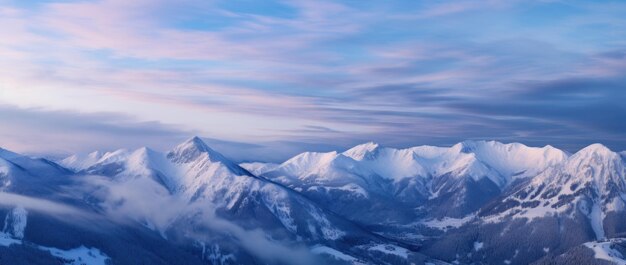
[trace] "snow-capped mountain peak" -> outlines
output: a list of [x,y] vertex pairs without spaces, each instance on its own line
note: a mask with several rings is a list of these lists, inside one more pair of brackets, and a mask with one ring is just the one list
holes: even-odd
[[96,163],[96,164],[100,164],[117,163],[123,161],[128,157],[130,153],[129,150],[125,149],[120,149],[110,152],[106,152]]
[[[314,175],[319,177],[329,173],[335,169],[337,165],[345,165],[351,159],[334,151],[325,153],[317,152],[306,152],[299,154],[283,163],[279,167],[280,170],[291,175],[305,177]],[[343,159],[344,163],[340,163]]]
[[196,136],[191,138],[175,147],[174,149],[167,153],[167,157],[174,162],[181,163],[187,163],[195,160],[199,157],[203,155],[208,155],[211,160],[216,162],[225,160],[225,158],[220,154],[216,152],[206,145],[200,138]]
[[62,165],[70,169],[78,171],[85,169],[101,160],[105,154],[99,151],[94,151],[84,156],[76,154],[70,156],[58,162]]
[[567,164],[567,170],[571,172],[578,171],[582,169],[581,167],[587,167],[596,165],[599,166],[609,166],[621,164],[623,161],[621,156],[617,153],[612,151],[604,145],[600,144],[592,144],[582,149],[571,156]]
[[475,155],[476,159],[492,168],[504,177],[506,183],[511,182],[514,178],[533,176],[552,166],[558,165],[563,163],[567,160],[568,156],[565,152],[551,146],[537,147],[531,147],[518,143],[510,143],[506,144],[495,141],[465,141],[450,148],[461,153],[470,153]]
[[610,185],[615,184],[619,187],[626,188],[626,181],[624,177],[626,174],[625,164],[620,154],[612,151],[602,144],[593,144],[582,149],[570,157],[565,169],[566,172],[575,177],[577,181],[594,183],[600,190],[604,190]]
[[343,154],[356,160],[372,159],[382,147],[378,144],[374,142],[366,142],[368,143],[361,144],[354,147],[344,152]]
[[599,156],[610,157],[619,156],[618,154],[614,152],[604,145],[599,143],[594,143],[580,150],[573,155],[573,157],[585,156],[594,155]]
[[[486,177],[502,188],[517,178],[534,176],[549,167],[563,163],[568,157],[566,153],[551,146],[539,147],[530,147],[517,143],[506,144],[494,141],[465,141],[450,147],[420,146],[404,149],[399,149],[384,147],[374,142],[370,142],[358,145],[342,153],[332,152],[323,153],[307,152],[298,155],[281,164],[279,169],[288,175],[303,177],[315,175],[317,179],[324,178],[345,176],[347,172],[364,176],[371,175],[376,175],[388,180],[399,181],[408,178],[426,178],[439,176],[449,173],[457,177],[467,176],[477,180]],[[273,166],[269,171],[277,169]]]
[[[207,145],[199,137],[192,137],[166,153],[145,148],[71,156],[60,162],[65,166],[73,168],[75,172],[67,172],[53,163],[18,155],[0,148],[0,189],[4,192],[29,192],[41,194],[55,185],[77,185],[78,199],[91,198],[105,215],[129,217],[143,230],[147,227],[165,238],[198,229],[219,235],[215,240],[223,243],[223,236],[202,224],[205,210],[213,212],[218,216],[252,228],[259,227],[273,238],[301,244],[330,244],[352,255],[361,255],[355,249],[394,251],[398,249],[389,244],[379,248],[371,243],[356,248],[343,245],[342,237],[362,232],[353,222],[367,228],[362,238],[369,239],[369,232],[382,235],[390,242],[406,242],[407,246],[427,246],[423,250],[439,255],[431,249],[441,249],[440,239],[466,244],[472,254],[492,249],[492,244],[515,241],[518,235],[501,229],[503,225],[513,224],[524,229],[522,235],[537,238],[527,231],[549,225],[540,234],[559,241],[563,234],[574,232],[573,244],[610,238],[624,231],[622,224],[626,213],[626,154],[614,152],[600,144],[593,144],[571,155],[551,146],[531,147],[518,143],[502,143],[494,141],[466,141],[447,147],[423,146],[401,149],[387,147],[371,142],[355,146],[344,152],[304,152],[281,164],[245,163],[241,167]],[[165,216],[142,210],[146,203],[157,201],[156,213],[165,209]],[[553,245],[545,245],[543,241],[537,253],[562,253]],[[480,229],[479,238],[455,237],[469,229]],[[467,263],[490,258],[493,264],[503,261],[486,256],[474,257],[465,253]],[[8,234],[5,228],[4,233],[10,240],[20,240],[18,233]],[[203,254],[213,238],[200,242]],[[526,260],[518,260],[516,264],[526,264],[539,255],[527,252],[534,256]],[[437,232],[433,222],[444,224],[447,228]],[[504,253],[504,264],[515,253]],[[453,252],[447,261],[460,258]],[[436,236],[432,240],[424,237],[431,234]],[[29,239],[28,232],[23,234],[25,241]],[[492,240],[505,236],[506,241]],[[79,182],[64,180],[75,177]],[[563,227],[552,229],[553,223]],[[518,249],[529,249],[522,244]],[[532,221],[517,222],[524,218]]]
[[155,161],[158,154],[154,151],[146,147],[141,147],[130,154],[126,162],[127,170],[135,170],[140,169],[153,168],[157,167],[159,163]]
[[190,163],[202,159],[208,159],[209,162],[216,163],[220,163],[234,171],[240,171],[239,166],[231,161],[220,153],[211,148],[202,140],[199,137],[195,136],[178,145],[166,154],[166,157],[172,162],[180,164]]

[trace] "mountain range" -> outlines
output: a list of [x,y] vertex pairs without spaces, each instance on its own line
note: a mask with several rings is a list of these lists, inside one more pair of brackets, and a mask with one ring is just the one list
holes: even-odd
[[205,144],[200,138],[194,137],[165,152],[145,148],[75,155],[56,161],[26,156],[0,148],[0,217],[4,215],[0,237],[0,264],[626,264],[626,152],[615,152],[600,144],[591,145],[571,154],[550,146],[532,147],[517,143],[508,144],[492,141],[465,141],[449,147],[421,146],[403,149],[385,147],[372,142],[359,145],[343,152],[304,152],[280,164],[258,162],[237,164]]

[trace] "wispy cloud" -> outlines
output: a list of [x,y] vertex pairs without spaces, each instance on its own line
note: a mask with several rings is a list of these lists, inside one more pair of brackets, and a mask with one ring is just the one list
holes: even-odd
[[[190,132],[234,142],[246,142],[263,146],[280,142],[301,142],[308,147],[312,145],[344,147],[361,140],[376,140],[388,144],[406,146],[420,143],[449,144],[468,138],[493,138],[546,143],[555,132],[563,133],[562,144],[579,147],[590,138],[625,149],[620,133],[624,110],[616,99],[624,92],[619,83],[626,75],[623,53],[626,49],[626,21],[617,10],[623,10],[624,4],[538,1],[387,2],[375,3],[316,1],[272,1],[241,6],[227,1],[142,1],[98,0],[86,1],[7,2],[0,9],[0,69],[0,103],[15,105],[23,109],[38,107],[57,115],[54,110],[72,110],[78,113],[121,113],[137,121],[105,121],[118,129],[89,130],[87,125],[98,127],[90,119],[74,119],[86,125],[80,132],[107,139],[89,147],[119,146],[105,131],[137,135],[138,128],[154,127],[154,138],[141,138],[149,145],[158,136],[173,139]],[[34,135],[43,125],[12,120],[25,135]],[[4,136],[12,145],[26,150],[26,141]],[[69,134],[70,130],[48,123],[48,129]],[[596,108],[591,113],[603,116],[595,119],[580,111],[587,108]],[[554,94],[557,85],[563,93]],[[129,144],[138,138],[127,137]],[[79,149],[77,144],[64,149]],[[55,141],[68,139],[57,135]],[[552,113],[540,116],[539,111]]]
[[172,144],[182,140],[194,131],[183,131],[171,125],[167,125],[152,121],[143,122],[122,114],[110,113],[94,113],[88,114],[71,111],[51,111],[43,109],[25,109],[12,106],[0,105],[0,123],[6,125],[0,127],[0,136],[3,147],[23,152],[42,153],[46,152],[53,153],[86,152],[96,150],[109,150],[117,148],[140,147],[146,145],[154,146],[156,148],[170,148]]
[[4,192],[0,192],[0,205],[12,207],[23,207],[29,210],[50,214],[58,217],[85,216],[88,214],[85,212],[67,205],[43,199],[20,195],[18,194]]

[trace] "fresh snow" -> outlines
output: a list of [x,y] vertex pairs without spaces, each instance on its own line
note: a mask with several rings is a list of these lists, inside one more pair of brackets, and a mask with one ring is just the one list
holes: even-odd
[[603,240],[605,239],[605,235],[603,227],[603,215],[602,210],[599,204],[598,203],[594,203],[590,212],[589,216],[592,228],[596,236],[597,241],[598,240]]
[[[593,144],[580,150],[568,158],[562,163],[551,167],[543,171],[533,178],[529,186],[524,189],[528,191],[541,189],[545,192],[552,192],[551,198],[545,199],[539,196],[535,198],[528,197],[519,199],[514,195],[502,200],[513,200],[522,203],[539,202],[537,207],[529,208],[517,206],[497,214],[482,219],[487,222],[497,222],[505,220],[509,217],[533,219],[563,213],[578,205],[583,214],[587,216],[597,239],[600,240],[605,238],[603,223],[604,218],[608,212],[624,209],[624,198],[626,183],[626,167],[624,161],[619,155],[601,144]],[[577,194],[585,187],[592,189],[593,194],[583,193],[577,196],[569,203],[554,207],[562,197]]]
[[588,242],[583,244],[594,251],[594,257],[597,259],[605,260],[613,263],[619,265],[626,265],[626,261],[623,255],[618,251],[612,248],[614,241],[598,242]]
[[323,254],[329,255],[330,256],[338,260],[346,261],[351,263],[352,264],[361,264],[358,259],[354,257],[332,248],[326,246],[320,245],[316,245],[311,248],[311,252],[318,255]]
[[[44,251],[49,251],[51,255],[62,259],[68,265],[82,265],[86,264],[93,265],[106,265],[106,260],[109,259],[107,255],[95,248],[88,248],[84,246],[81,246],[75,249],[63,250],[57,248],[47,247],[30,244],[33,245]],[[7,247],[14,244],[18,245],[21,244],[24,237],[24,233],[27,223],[27,210],[23,207],[18,206],[12,209],[7,215],[5,219],[5,224],[2,232],[0,232],[0,246]]]
[[239,164],[241,167],[249,171],[253,174],[258,176],[266,172],[271,171],[275,169],[279,166],[281,165],[273,163],[253,162],[249,162],[251,163],[243,163]]
[[[503,199],[522,204],[538,201],[535,207],[517,206],[496,214],[478,219],[475,213],[462,218],[445,217],[438,219],[426,219],[409,225],[421,225],[445,231],[451,227],[457,228],[478,220],[485,222],[496,222],[513,218],[525,218],[530,220],[564,212],[575,206],[589,218],[589,222],[598,240],[606,240],[603,223],[606,212],[623,210],[626,199],[625,153],[616,153],[601,144],[593,144],[570,156],[562,151],[550,146],[530,147],[517,143],[507,144],[491,141],[466,141],[450,147],[421,146],[402,149],[388,148],[372,142],[356,146],[344,152],[302,153],[281,164],[261,163],[243,163],[239,166],[207,146],[196,136],[166,153],[157,152],[144,147],[133,151],[123,149],[106,153],[95,152],[84,156],[71,156],[61,161],[62,165],[84,173],[111,175],[112,184],[141,179],[161,184],[155,193],[173,200],[181,200],[187,205],[198,202],[217,204],[227,210],[234,210],[242,204],[257,203],[272,214],[285,229],[295,234],[308,228],[314,240],[337,240],[348,233],[336,227],[322,209],[312,204],[301,203],[307,199],[290,190],[341,193],[341,198],[372,199],[386,191],[391,199],[401,193],[387,188],[380,183],[398,184],[404,188],[401,192],[426,192],[416,200],[437,198],[440,191],[431,189],[437,177],[451,177],[453,182],[467,178],[475,180],[490,180],[503,190],[515,180],[532,177],[528,186],[553,192],[551,198],[511,196]],[[27,224],[28,212],[22,207],[11,209],[5,220],[5,225],[0,236],[0,245],[20,244]],[[94,258],[99,260],[84,263],[97,263],[107,257],[97,249],[83,246],[70,250],[42,247],[57,256],[69,260]],[[391,244],[372,244],[361,246],[366,249],[407,258],[410,251]],[[601,258],[618,258],[623,261],[623,257],[606,242],[586,243]],[[0,148],[0,177],[9,173],[18,155]],[[330,255],[341,260],[356,259],[334,248],[318,245],[311,250]],[[563,195],[582,194],[560,207],[553,207]],[[162,223],[146,218],[141,222],[154,229],[159,228]],[[472,245],[475,252],[484,249],[484,242],[476,241]],[[580,193],[583,187],[590,188],[592,192]],[[141,192],[152,192],[147,187],[141,186]],[[132,187],[131,192],[138,191],[137,187]]]
[[[31,245],[35,246],[44,251],[48,251],[52,255],[61,259],[67,265],[106,265],[109,257],[98,249],[96,248],[89,248],[82,246],[74,249],[64,250],[56,248],[33,245],[31,242]],[[17,239],[6,233],[0,233],[0,246],[8,247],[14,244],[18,245],[22,244],[22,240]]]
[[405,259],[407,259],[409,254],[409,250],[406,249],[395,245],[389,244],[377,244],[377,245],[370,247],[369,248],[370,251],[376,251],[384,253],[401,257]]
[[236,263],[236,259],[235,255],[231,254],[226,254],[222,253],[222,252],[219,245],[217,244],[212,245],[207,247],[205,243],[203,242],[201,243],[202,249],[202,258],[205,259],[205,258],[210,261],[210,264],[227,264]]
[[0,158],[0,189],[7,187],[11,185],[11,180],[9,176],[11,172],[12,166],[9,161],[6,160],[2,158]]
[[329,240],[336,240],[346,235],[346,233],[337,228],[335,228],[332,224],[324,215],[320,210],[315,208],[309,209],[311,217],[316,221],[315,223],[319,226],[323,238]]
[[59,164],[67,168],[72,169],[78,171],[86,169],[92,165],[97,163],[105,154],[104,154],[99,151],[94,152],[90,153],[85,156],[77,155],[72,155],[60,161],[59,160]]
[[290,209],[293,207],[288,203],[287,194],[283,192],[275,186],[264,186],[263,189],[265,196],[262,197],[266,205],[268,205],[269,209],[280,221],[288,230],[295,233],[297,229],[294,218],[292,218]]
[[[323,211],[302,199],[297,194],[282,186],[257,177],[212,149],[198,138],[194,137],[175,147],[170,152],[162,153],[144,147],[131,152],[125,150],[116,152],[113,156],[105,154],[97,163],[88,167],[84,173],[97,175],[101,171],[113,171],[111,183],[101,183],[95,180],[94,185],[111,185],[111,193],[103,204],[109,213],[127,216],[160,232],[167,230],[177,216],[198,205],[210,205],[210,209],[238,210],[234,207],[247,207],[251,200],[250,194],[257,194],[261,200],[252,202],[270,211],[288,231],[295,233],[303,228],[313,227],[311,237],[329,240],[336,240],[347,234],[332,223]],[[138,205],[144,199],[162,200],[164,204],[173,204],[175,209],[167,210],[172,214],[162,215],[154,214]],[[297,207],[311,207],[305,212],[310,216],[302,217],[298,212]],[[354,190],[358,190],[358,187],[346,185],[339,188]],[[134,194],[133,190],[141,187],[143,194]],[[299,222],[295,218],[303,218],[311,223]],[[127,206],[119,205],[118,201],[128,201]],[[302,223],[304,227],[298,227]]]
[[[609,193],[609,188],[614,184],[618,187],[626,187],[626,180],[624,177],[626,174],[626,168],[623,160],[620,155],[612,151],[606,147],[600,144],[593,144],[582,149],[571,156],[562,168],[554,168],[562,174],[545,174],[545,176],[538,177],[534,182],[556,181],[560,181],[559,185],[568,185],[578,182],[583,186],[582,184],[589,183],[596,191],[600,195]],[[573,176],[563,180],[554,178],[564,174],[567,176]]]
[[356,160],[371,159],[377,150],[382,147],[378,144],[373,142],[369,142],[367,143],[361,144],[354,147],[344,152],[343,154],[352,158]]
[[[532,221],[533,219],[540,218],[552,215],[559,213],[563,213],[569,209],[568,207],[562,207],[555,209],[548,205],[539,204],[539,206],[532,208],[524,208],[520,206],[513,207],[503,212],[496,214],[488,216],[482,217],[481,220],[485,223],[498,223],[507,220],[508,217],[511,217],[515,219],[525,219],[528,221]],[[555,199],[554,197],[550,202],[554,201]]]
[[106,265],[109,257],[98,249],[96,248],[88,248],[84,246],[79,247],[74,249],[64,250],[56,248],[46,247],[38,247],[42,250],[49,251],[51,255],[63,259],[66,265],[82,265],[86,264],[91,265]]
[[529,147],[519,143],[515,143],[505,144],[493,141],[466,141],[452,148],[462,148],[461,152],[475,153],[477,159],[488,165],[507,178],[517,178],[521,176],[533,176],[539,173],[548,167],[563,163],[567,158],[567,154],[564,152],[551,146],[546,146],[541,148],[533,147]]
[[10,169],[11,166],[9,162],[2,158],[0,158],[0,175],[7,175],[9,173]]
[[24,236],[24,231],[26,227],[27,223],[27,215],[28,213],[24,207],[18,206],[11,210],[7,215],[5,219],[4,224],[3,233],[9,234],[18,239],[22,239]]
[[[534,176],[567,160],[567,153],[550,146],[540,147],[530,147],[517,143],[507,144],[491,141],[466,141],[450,147],[421,146],[402,149],[388,148],[372,142],[359,145],[340,153],[334,151],[325,153],[309,152],[302,153],[278,165],[259,163],[247,163],[242,165],[251,171],[297,190],[305,190],[314,187],[341,190],[366,198],[372,192],[380,192],[374,184],[381,178],[396,183],[409,178],[415,187],[408,189],[418,193],[418,197],[435,198],[439,196],[439,190],[431,190],[430,185],[434,178],[450,174],[454,177],[467,177],[476,180],[487,178],[502,189],[516,179]],[[356,188],[345,189],[346,184],[356,185]],[[389,194],[394,197],[400,194]]]
[[431,228],[435,228],[441,230],[446,230],[449,228],[458,228],[471,221],[475,219],[475,215],[471,215],[461,218],[453,218],[447,217],[439,219],[434,219],[421,222],[421,224]]
[[379,145],[371,142],[357,146],[344,152],[343,155],[351,158],[358,162],[359,165],[387,179],[398,180],[409,177],[427,176],[428,174],[427,170],[423,167],[416,158],[416,154],[411,149],[397,149],[382,147]]
[[2,246],[7,247],[11,245],[16,244],[18,245],[22,243],[23,242],[19,239],[16,239],[14,238],[9,234],[2,232],[0,232],[0,246]]
[[484,244],[484,242],[476,241],[473,244],[474,250],[477,251],[481,250],[483,248]]

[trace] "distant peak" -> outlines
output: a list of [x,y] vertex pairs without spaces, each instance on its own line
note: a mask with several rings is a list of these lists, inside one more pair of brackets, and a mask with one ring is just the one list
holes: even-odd
[[206,144],[200,137],[196,136],[194,136],[186,141],[182,144],[180,145],[184,145],[186,147],[193,147],[207,151],[210,149]]
[[361,160],[365,158],[373,157],[381,147],[379,144],[371,141],[366,143],[358,145],[344,152],[344,156],[345,155],[352,158],[356,160]]
[[144,146],[145,147],[141,147],[135,150],[133,153],[138,154],[144,155],[148,155],[156,152],[149,148]]
[[221,154],[215,151],[208,146],[201,138],[195,136],[182,143],[175,147],[172,151],[168,152],[167,157],[175,162],[180,162],[185,163],[193,161],[199,157],[204,154],[208,155],[209,159],[215,162],[227,162],[228,160]]
[[201,139],[201,138],[197,136],[194,136],[192,137],[185,142],[193,142],[200,143],[204,143]]
[[471,153],[475,152],[479,143],[484,143],[484,141],[466,140],[452,146],[453,149],[456,150],[461,153]]
[[94,151],[90,153],[87,156],[91,158],[98,158],[103,156],[102,152],[98,151]]
[[372,151],[381,146],[379,144],[372,141],[370,141],[356,146],[351,149],[359,149],[363,150]]
[[555,151],[562,152],[562,151],[549,145],[542,147],[531,147],[521,143],[517,142],[504,143],[499,141],[491,140],[466,140],[457,144],[452,147],[453,149],[463,153],[473,153],[477,152],[481,150],[491,150],[498,149],[510,151],[517,150],[523,150],[540,149],[548,151]]
[[577,154],[589,154],[596,153],[594,154],[606,155],[615,154],[614,152],[604,145],[599,143],[594,143],[584,148],[577,152]]
[[596,143],[588,146],[580,150],[570,157],[570,164],[574,166],[574,170],[577,170],[580,165],[595,164],[602,163],[600,164],[609,165],[606,163],[611,163],[615,161],[621,160],[623,158],[617,153],[612,151],[604,145]]

